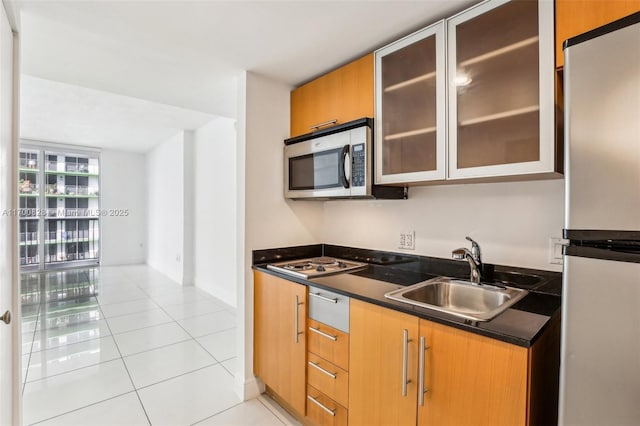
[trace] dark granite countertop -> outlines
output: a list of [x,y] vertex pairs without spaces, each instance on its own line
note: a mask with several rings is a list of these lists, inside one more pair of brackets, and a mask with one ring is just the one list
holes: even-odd
[[[255,251],[253,261],[255,269],[304,285],[311,285],[381,306],[410,314],[436,322],[524,347],[530,347],[542,333],[551,318],[560,314],[561,273],[495,265],[486,265],[486,281],[527,289],[530,294],[492,320],[485,322],[472,322],[450,315],[385,298],[384,294],[390,291],[440,276],[468,279],[469,268],[467,263],[444,259],[319,244],[292,248]],[[365,262],[369,264],[363,271],[312,278],[308,280],[294,277],[267,269],[266,264],[272,262],[310,257],[324,255]]]

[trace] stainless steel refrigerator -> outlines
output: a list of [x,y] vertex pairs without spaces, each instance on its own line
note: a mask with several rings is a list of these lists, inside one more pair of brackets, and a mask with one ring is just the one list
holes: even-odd
[[565,132],[565,238],[570,242],[564,247],[563,314],[559,425],[640,425],[640,12],[606,26],[568,40],[564,48]]

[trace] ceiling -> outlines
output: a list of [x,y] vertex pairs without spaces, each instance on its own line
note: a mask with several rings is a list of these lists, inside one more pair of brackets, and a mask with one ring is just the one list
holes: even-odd
[[377,1],[316,1],[312,0],[284,1],[183,1],[3,0],[11,5],[20,21],[22,73],[36,77],[104,91],[217,116],[236,117],[237,77],[244,70],[259,73],[294,87],[425,25],[452,14],[476,2],[469,0]]
[[29,76],[23,74],[21,81],[20,116],[21,138],[35,140],[143,153],[184,130],[194,130],[215,119],[213,115],[135,98]]

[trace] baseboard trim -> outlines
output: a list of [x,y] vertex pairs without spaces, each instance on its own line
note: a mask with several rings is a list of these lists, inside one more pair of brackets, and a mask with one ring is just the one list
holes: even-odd
[[264,384],[255,377],[252,378],[245,381],[238,377],[236,377],[235,381],[234,392],[244,401],[256,398],[264,392],[265,388]]
[[196,287],[219,299],[234,309],[237,308],[237,296],[236,292],[221,288],[213,287],[210,281],[206,279],[202,279],[198,277],[194,277],[193,282]]

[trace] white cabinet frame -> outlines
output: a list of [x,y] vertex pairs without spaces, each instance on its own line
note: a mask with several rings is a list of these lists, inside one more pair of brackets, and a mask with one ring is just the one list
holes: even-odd
[[[405,37],[385,47],[375,51],[375,141],[375,184],[401,183],[423,181],[444,180],[446,176],[446,76],[446,46],[445,21],[440,21]],[[382,100],[382,58],[387,55],[435,34],[436,52],[436,70],[435,74],[436,84],[436,169],[431,171],[391,174],[384,175],[382,167],[383,163]]]
[[462,12],[447,20],[447,36],[448,142],[448,167],[447,179],[488,178],[505,176],[550,173],[555,172],[555,107],[554,18],[554,2],[547,0],[538,0],[538,21],[539,81],[539,137],[539,161],[465,168],[457,168],[458,159],[457,144],[457,93],[455,83],[457,59],[456,54],[456,26],[509,2],[509,0],[488,0]]

